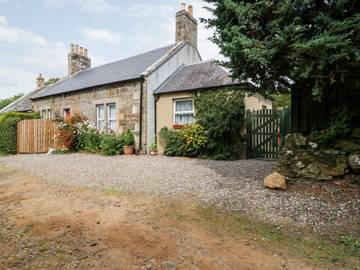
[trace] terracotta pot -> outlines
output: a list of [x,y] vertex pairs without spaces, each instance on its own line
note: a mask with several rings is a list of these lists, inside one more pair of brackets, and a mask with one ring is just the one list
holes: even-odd
[[158,151],[156,150],[151,150],[150,153],[151,156],[156,156],[158,153]]
[[125,155],[132,155],[134,152],[134,146],[124,146],[123,149]]

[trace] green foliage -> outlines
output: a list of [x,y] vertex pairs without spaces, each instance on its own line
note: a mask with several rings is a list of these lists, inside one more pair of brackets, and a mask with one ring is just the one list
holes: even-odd
[[18,94],[11,97],[10,98],[0,99],[0,110],[23,96],[22,92],[21,94]]
[[124,145],[127,146],[133,146],[135,142],[135,139],[133,134],[131,130],[129,129],[123,134],[122,135],[122,140],[124,141]]
[[121,136],[118,136],[114,134],[104,134],[102,135],[101,136],[101,141],[100,145],[101,153],[108,156],[112,156],[122,154],[123,151],[124,141]]
[[39,118],[39,115],[35,113],[7,113],[0,115],[0,154],[15,154],[17,147],[17,123],[22,120],[27,119],[34,119]]
[[229,61],[224,62],[224,65],[231,69],[234,78],[241,80],[250,79],[262,89],[270,91],[280,91],[297,88],[306,93],[311,93],[314,99],[320,99],[325,93],[337,89],[350,88],[358,92],[360,88],[360,78],[358,74],[360,67],[360,2],[355,0],[339,0],[319,1],[313,0],[301,1],[297,0],[279,1],[258,0],[252,1],[226,0],[205,0],[214,5],[210,10],[213,16],[209,19],[202,19],[208,27],[216,29],[212,39],[220,48],[222,53]]
[[272,94],[271,96],[275,99],[273,102],[273,107],[276,109],[290,108],[291,106],[291,94],[285,93],[283,94]]
[[53,84],[60,80],[59,78],[52,78],[48,79],[45,83],[46,86],[49,85]]
[[351,253],[356,256],[360,259],[360,239],[355,238],[350,236],[342,236],[340,240],[340,242],[344,244],[349,250],[350,248]]
[[100,151],[100,148],[101,140],[99,132],[94,128],[86,127],[84,127],[77,135],[75,141],[75,146],[74,150],[77,151],[84,151],[92,153],[96,153]]
[[335,143],[337,139],[344,138],[346,138],[351,132],[351,126],[348,112],[345,110],[343,110],[329,123],[328,127],[322,130],[315,130],[310,134],[310,138],[314,141],[319,143],[323,145],[329,145]]
[[164,155],[171,156],[179,156],[196,157],[205,155],[207,150],[207,132],[204,127],[198,124],[186,126],[182,129],[178,130],[171,130],[165,127],[160,130],[160,141],[164,148]]
[[201,92],[193,94],[196,111],[196,121],[207,130],[208,140],[208,145],[207,154],[214,159],[234,159],[239,158],[244,146],[244,139],[241,132],[244,127],[245,119],[245,112],[244,93],[241,89],[235,88],[226,88],[228,89],[221,90]]

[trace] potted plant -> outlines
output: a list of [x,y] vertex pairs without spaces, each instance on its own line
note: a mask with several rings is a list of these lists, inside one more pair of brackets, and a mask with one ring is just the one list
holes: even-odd
[[149,149],[150,147],[150,155],[152,156],[156,156],[158,153],[157,149],[157,145],[155,141],[154,142],[150,144]]
[[134,153],[134,149],[135,139],[133,134],[131,130],[129,128],[127,132],[123,134],[123,139],[124,143],[123,150],[125,155],[132,155]]

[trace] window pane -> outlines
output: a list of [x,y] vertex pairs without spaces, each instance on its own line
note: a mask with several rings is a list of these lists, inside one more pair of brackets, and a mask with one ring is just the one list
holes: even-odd
[[175,117],[175,124],[177,125],[181,125],[192,124],[194,120],[193,114],[176,114]]
[[114,131],[116,128],[116,120],[110,120],[109,123],[109,129]]
[[100,121],[100,119],[104,119],[105,114],[104,113],[104,105],[98,105],[97,108],[97,117]]
[[111,119],[115,119],[116,117],[116,108],[115,104],[112,104],[108,105],[108,115],[109,113],[108,118]]
[[191,100],[179,100],[175,101],[175,111],[178,112],[189,111],[193,111],[193,101]]
[[98,120],[97,122],[97,126],[98,130],[104,130],[105,129],[104,120]]

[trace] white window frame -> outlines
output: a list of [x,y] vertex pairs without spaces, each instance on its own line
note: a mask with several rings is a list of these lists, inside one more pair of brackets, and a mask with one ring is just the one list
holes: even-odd
[[[181,124],[176,124],[176,115],[183,115],[192,114],[194,119],[195,116],[194,101],[192,98],[181,98],[179,99],[173,99],[173,125],[179,125]],[[192,111],[187,111],[177,112],[176,109],[176,102],[178,102],[179,101],[191,101],[192,103]]]
[[52,119],[52,109],[48,109],[47,112],[47,117],[48,119]]
[[[106,126],[106,120],[105,122],[106,117],[105,104],[97,104],[96,107],[96,126],[97,130],[100,130],[99,123],[99,121],[103,121],[104,125],[104,130]],[[103,109],[103,118],[100,118],[99,115],[99,108],[102,107]]]
[[41,118],[43,119],[47,119],[47,110],[46,109],[42,109],[41,112]]
[[[115,121],[115,130],[116,128],[116,120],[117,122],[116,115],[116,103],[108,103],[107,105],[106,103],[107,112],[106,119],[105,123],[107,124],[109,131],[110,129],[110,121]],[[115,114],[114,118],[110,118],[110,107],[113,106],[114,106],[115,110]]]

